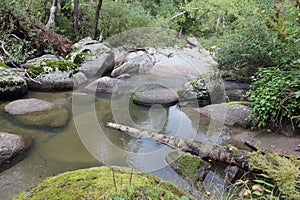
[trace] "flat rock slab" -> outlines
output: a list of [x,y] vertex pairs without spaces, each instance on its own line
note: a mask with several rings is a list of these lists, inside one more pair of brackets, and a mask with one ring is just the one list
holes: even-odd
[[222,122],[227,125],[236,126],[240,126],[246,128],[248,128],[251,124],[251,122],[247,121],[247,119],[251,114],[251,109],[250,107],[238,104],[231,105],[227,104],[212,104],[214,105],[210,105],[200,108],[196,108],[195,110],[201,114],[206,116],[214,120],[216,120]]
[[0,132],[0,172],[2,171],[1,169],[3,166],[4,165],[8,163],[18,154],[25,148],[25,139],[21,136],[4,132]]
[[53,128],[56,127],[61,127],[66,125],[69,119],[69,112],[64,108],[56,105],[50,102],[45,101],[33,98],[29,99],[23,99],[14,101],[10,103],[5,106],[4,110],[11,115],[18,121],[26,125],[37,126],[44,126]]
[[155,104],[159,104],[164,106],[168,106],[175,105],[178,101],[178,96],[176,92],[168,88],[167,88],[160,86],[155,86],[149,88],[143,89],[139,91],[135,92],[132,98],[133,102],[140,105],[150,106]]

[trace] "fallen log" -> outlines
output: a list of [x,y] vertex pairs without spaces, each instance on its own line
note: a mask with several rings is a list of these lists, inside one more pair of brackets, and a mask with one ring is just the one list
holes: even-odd
[[175,136],[170,136],[154,132],[139,129],[119,124],[109,122],[106,126],[119,130],[123,132],[132,133],[150,137],[171,147],[185,152],[188,152],[194,155],[198,156],[203,159],[209,159],[237,166],[243,169],[249,170],[249,158],[250,160],[249,152],[241,150],[231,146],[224,146],[206,143],[198,141],[182,139]]

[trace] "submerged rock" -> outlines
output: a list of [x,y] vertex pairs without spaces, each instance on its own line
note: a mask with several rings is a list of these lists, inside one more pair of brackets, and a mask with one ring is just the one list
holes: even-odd
[[198,190],[201,190],[202,186],[202,182],[205,178],[209,171],[211,167],[210,164],[203,160],[199,157],[198,156],[194,156],[188,153],[184,153],[180,151],[176,150],[174,150],[169,153],[166,158],[167,163],[178,173],[194,187]]
[[27,84],[25,80],[15,72],[8,67],[3,63],[0,62],[0,100],[9,99],[14,99],[19,97],[27,93]]
[[0,173],[5,167],[6,169],[8,164],[9,166],[12,160],[16,156],[22,151],[24,150],[25,146],[25,139],[21,136],[9,133],[4,132],[0,132]]
[[153,66],[154,64],[151,58],[146,54],[142,54],[133,58],[126,62],[122,65],[113,70],[111,75],[114,77],[121,76],[119,75],[126,74],[144,73],[150,70]]
[[251,122],[247,120],[251,114],[251,108],[247,106],[238,104],[232,104],[234,105],[226,104],[214,104],[216,105],[211,105],[200,108],[196,108],[195,110],[201,114],[206,116],[214,120],[216,120],[225,124],[233,126],[240,126],[244,128],[249,128],[251,124]]
[[140,105],[150,106],[155,104],[159,104],[165,106],[170,106],[176,104],[178,101],[178,96],[176,92],[177,91],[172,91],[171,89],[157,85],[153,85],[137,91],[133,94],[132,98],[133,102]]
[[69,113],[66,109],[62,107],[49,102],[37,99],[32,98],[30,99],[23,99],[14,101],[10,103],[5,106],[4,110],[11,115],[18,121],[24,124],[24,125],[39,126],[54,128],[55,127],[61,127],[66,125],[69,119]]
[[92,92],[101,93],[105,93],[110,94],[119,92],[118,91],[118,87],[121,82],[122,84],[122,80],[114,78],[111,78],[106,76],[101,78],[100,78],[86,86],[85,89]]
[[48,178],[44,180],[39,184],[11,198],[16,200],[29,199],[87,199],[93,200],[100,199],[114,199],[120,196],[125,199],[161,199],[165,196],[171,199],[196,199],[190,196],[172,184],[149,174],[136,171],[132,169],[121,167],[109,167],[103,166],[95,168],[84,169],[63,173],[54,177]]

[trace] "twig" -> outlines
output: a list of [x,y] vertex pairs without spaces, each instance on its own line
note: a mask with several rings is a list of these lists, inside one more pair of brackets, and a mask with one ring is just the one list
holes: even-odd
[[111,168],[112,170],[113,180],[115,189],[117,192],[117,187],[115,178],[114,169],[115,168]]

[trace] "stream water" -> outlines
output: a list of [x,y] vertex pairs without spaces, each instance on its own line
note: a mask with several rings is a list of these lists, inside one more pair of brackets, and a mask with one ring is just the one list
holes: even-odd
[[80,95],[81,90],[71,92],[45,93],[31,91],[23,98],[38,98],[62,105],[70,111],[70,118],[68,123],[65,127],[51,129],[43,127],[38,128],[25,125],[15,121],[10,116],[3,112],[3,107],[8,102],[0,102],[0,127],[2,131],[23,135],[32,144],[22,156],[22,160],[12,167],[0,174],[0,200],[7,200],[17,193],[37,183],[46,177],[71,170],[103,165],[113,165],[128,166],[142,171],[146,171],[176,184],[184,188],[188,187],[186,182],[165,163],[165,156],[171,149],[150,138],[140,137],[130,135],[105,127],[106,122],[112,121],[127,125],[155,131],[170,135],[175,135],[185,138],[193,138],[202,141],[221,144],[227,137],[222,130],[222,125],[201,116],[189,108],[184,108],[177,105],[166,108],[159,106],[146,107],[134,105],[131,100],[131,94],[139,87],[146,84],[155,82],[171,88],[177,88],[183,81],[174,82],[174,78],[170,85],[168,79],[157,80],[153,77],[145,76],[131,77],[125,81],[118,95]]

